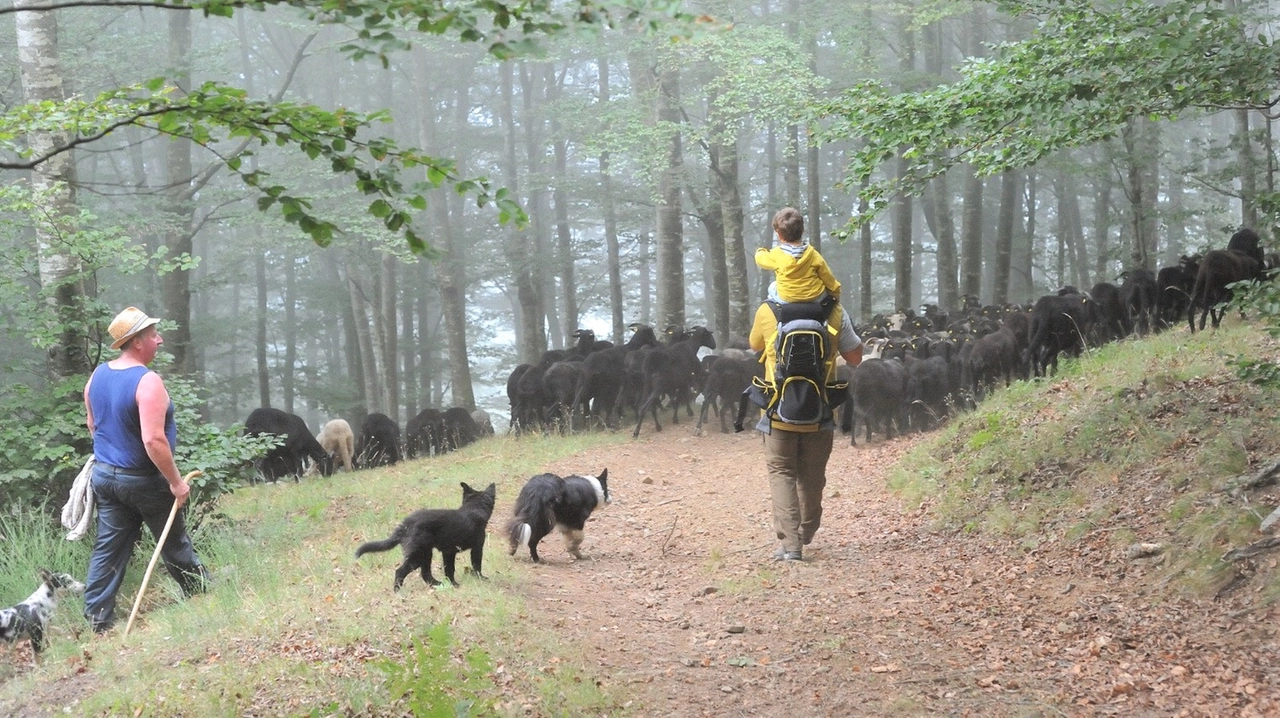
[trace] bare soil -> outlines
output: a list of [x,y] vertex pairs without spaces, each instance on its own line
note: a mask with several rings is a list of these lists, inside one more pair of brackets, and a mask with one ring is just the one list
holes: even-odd
[[[825,493],[823,526],[800,563],[776,561],[761,438],[757,433],[692,435],[685,424],[655,435],[649,425],[636,443],[590,450],[547,468],[562,473],[595,473],[607,466],[613,502],[587,524],[584,561],[572,561],[554,536],[542,543],[543,565],[530,566],[527,592],[533,620],[561,637],[566,647],[580,647],[601,682],[640,715],[700,716],[943,715],[976,716],[1143,715],[1280,716],[1280,660],[1274,611],[1247,589],[1218,600],[1192,598],[1157,579],[1155,566],[1129,559],[1104,527],[1076,541],[1047,539],[1032,551],[988,534],[941,531],[929,507],[907,508],[885,488],[885,473],[919,436],[852,447],[838,434]],[[1142,487],[1129,485],[1140,506]]]

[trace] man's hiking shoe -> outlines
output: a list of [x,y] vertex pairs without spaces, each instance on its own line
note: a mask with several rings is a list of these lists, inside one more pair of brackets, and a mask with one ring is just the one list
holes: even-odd
[[774,552],[774,559],[780,561],[802,561],[802,553],[800,550],[792,551],[787,551],[781,546]]

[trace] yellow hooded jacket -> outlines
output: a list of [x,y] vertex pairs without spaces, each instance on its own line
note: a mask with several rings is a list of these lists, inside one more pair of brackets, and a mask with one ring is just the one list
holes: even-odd
[[819,299],[825,290],[834,297],[838,297],[841,285],[836,279],[822,256],[811,245],[807,245],[798,258],[780,246],[769,249],[761,248],[756,250],[755,259],[758,268],[775,271],[778,297],[787,302],[805,302]]

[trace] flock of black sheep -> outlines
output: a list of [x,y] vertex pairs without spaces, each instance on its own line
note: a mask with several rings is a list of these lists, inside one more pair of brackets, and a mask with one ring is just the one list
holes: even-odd
[[[1264,254],[1258,234],[1247,228],[1235,232],[1226,248],[1181,258],[1178,264],[1158,270],[1134,269],[1120,274],[1120,285],[1102,281],[1085,292],[1069,285],[1031,305],[983,305],[972,295],[964,296],[961,308],[946,313],[933,305],[877,316],[856,329],[864,341],[864,360],[856,367],[841,365],[838,369],[850,392],[840,411],[840,425],[855,443],[860,426],[869,442],[876,431],[891,439],[897,433],[932,429],[954,410],[971,406],[1000,384],[1055,372],[1059,355],[1077,356],[1086,346],[1096,346],[1130,336],[1162,331],[1186,319],[1193,332],[1210,318],[1217,328],[1233,282],[1268,278],[1280,263],[1276,254]],[[667,327],[661,341],[652,326],[633,324],[631,337],[623,346],[596,339],[591,330],[578,329],[573,348],[546,351],[538,363],[517,365],[507,380],[512,432],[566,432],[599,427],[618,429],[624,418],[635,422],[632,436],[638,436],[648,417],[661,432],[659,409],[669,408],[673,425],[678,423],[682,407],[691,419],[696,396],[704,397],[695,430],[700,431],[711,410],[719,417],[721,431],[727,433],[740,396],[762,369],[757,356],[739,339],[714,354],[699,357],[703,349],[716,350],[716,339],[706,327]]]

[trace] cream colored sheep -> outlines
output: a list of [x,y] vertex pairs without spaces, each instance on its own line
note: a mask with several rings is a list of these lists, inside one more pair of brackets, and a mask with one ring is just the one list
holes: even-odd
[[317,438],[323,450],[335,458],[335,465],[343,467],[348,471],[353,471],[354,439],[353,431],[347,421],[340,419],[334,419],[325,424]]

